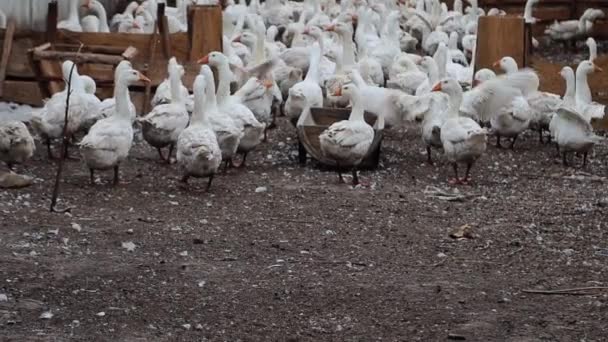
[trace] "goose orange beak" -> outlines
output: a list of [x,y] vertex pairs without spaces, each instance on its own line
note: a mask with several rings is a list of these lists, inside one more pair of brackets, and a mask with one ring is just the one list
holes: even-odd
[[303,31],[302,33],[305,34],[309,34],[310,32],[310,28],[306,27]]
[[442,89],[441,83],[437,83],[432,89],[433,92],[439,91],[443,90]]
[[493,67],[500,67],[500,60],[496,61],[493,63]]
[[603,72],[603,69],[595,64],[594,65],[594,71],[601,72]]
[[333,92],[333,96],[342,96],[342,91],[341,87],[336,87]]
[[472,86],[473,88],[480,84],[481,82],[479,80],[475,79],[472,81]]
[[267,79],[262,82],[262,83],[266,89],[269,89],[273,87],[274,86],[274,82],[271,80]]
[[209,55],[207,55],[201,58],[196,62],[199,64],[208,64],[209,62]]
[[336,25],[332,24],[327,26],[323,29],[326,31],[333,32],[335,32],[335,26]]
[[141,27],[138,23],[134,21],[132,25],[135,29],[136,28],[140,29]]
[[147,77],[141,73],[139,73],[139,80],[145,83],[151,83],[151,80]]
[[85,2],[81,7],[90,9],[92,6],[92,2],[93,1],[89,0]]
[[241,35],[240,35],[236,36],[236,37],[232,39],[232,42],[239,42],[240,44],[241,40]]

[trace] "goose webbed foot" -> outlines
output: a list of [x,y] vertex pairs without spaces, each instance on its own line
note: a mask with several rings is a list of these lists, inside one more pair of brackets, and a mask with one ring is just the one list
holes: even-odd
[[458,175],[458,167],[457,163],[452,163],[452,166],[454,171],[455,177],[453,178],[449,178],[448,181],[449,184],[454,185],[461,184],[461,180]]

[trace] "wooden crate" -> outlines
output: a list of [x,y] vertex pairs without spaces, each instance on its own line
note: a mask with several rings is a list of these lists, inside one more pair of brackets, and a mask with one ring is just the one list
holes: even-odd
[[[56,30],[57,12],[56,3],[50,3],[47,24],[47,32],[42,33],[27,31],[16,32],[9,58],[5,83],[19,86],[18,90],[9,86],[1,98],[6,101],[12,101],[34,105],[42,105],[43,94],[33,89],[38,88],[32,68],[28,61],[27,52],[33,48],[49,42],[58,47],[65,46],[83,45],[85,49],[97,49],[103,46],[116,50],[124,50],[131,46],[140,52],[132,60],[134,68],[143,72],[152,82],[144,89],[134,88],[131,94],[138,113],[147,112],[149,101],[155,89],[167,76],[167,65],[169,58],[175,56],[179,62],[183,64],[186,72],[184,79],[184,85],[190,89],[194,80],[200,69],[195,60],[212,51],[222,51],[222,12],[220,6],[190,6],[188,10],[190,22],[189,32],[168,34],[164,6],[159,3],[158,30],[153,34],[105,33],[85,33]],[[83,65],[80,74],[92,76],[100,85],[113,81],[112,67],[99,65]],[[112,86],[108,87],[98,87],[98,96],[103,99],[112,96]],[[60,77],[60,70],[56,67],[47,67],[48,77]],[[0,30],[0,44],[4,44],[4,30]],[[57,90],[58,86],[52,86],[52,92]]]

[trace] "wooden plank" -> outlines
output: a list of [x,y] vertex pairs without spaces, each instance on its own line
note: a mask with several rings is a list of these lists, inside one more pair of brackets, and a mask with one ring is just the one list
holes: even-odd
[[173,56],[170,35],[168,25],[168,20],[165,14],[165,4],[161,3],[158,6],[157,20],[158,30],[160,34],[163,47],[164,56],[168,60]]
[[494,69],[496,71],[500,71],[493,67],[494,62],[506,56],[510,56],[514,58],[519,66],[524,66],[526,61],[525,42],[525,31],[523,18],[513,17],[486,17],[479,17],[478,29],[475,71],[484,68]]
[[46,40],[48,42],[54,42],[56,38],[57,34],[58,14],[58,2],[51,1],[48,5],[47,23]]
[[2,56],[0,60],[0,99],[3,95],[4,82],[6,78],[6,74],[9,60],[12,50],[13,38],[15,31],[15,27],[16,27],[14,19],[11,18],[8,23],[4,38],[3,48],[2,52]]
[[190,48],[189,61],[194,62],[203,56],[213,51],[222,51],[222,11],[220,6],[197,5],[199,6],[190,6],[189,11],[189,27],[188,31],[189,35]]
[[77,64],[82,63],[92,63],[103,64],[116,65],[125,59],[121,56],[108,55],[92,53],[66,52],[64,51],[35,51],[33,56],[35,60],[64,60],[68,59],[72,61]]
[[42,99],[46,97],[41,94],[40,88],[37,82],[33,81],[26,81],[4,80],[5,86],[3,97],[6,101],[9,101],[38,107],[43,105]]

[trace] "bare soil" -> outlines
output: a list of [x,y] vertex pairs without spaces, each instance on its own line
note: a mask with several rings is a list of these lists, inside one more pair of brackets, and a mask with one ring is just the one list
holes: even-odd
[[[336,173],[318,168],[312,161],[305,168],[297,165],[294,129],[282,117],[269,142],[250,155],[248,168],[217,176],[209,194],[204,191],[205,180],[193,180],[191,190],[180,190],[176,168],[158,163],[155,149],[138,142],[122,170],[123,185],[111,187],[111,172],[100,173],[97,186],[88,185],[88,172],[81,161],[67,162],[60,204],[73,207],[70,214],[48,213],[54,168],[41,145],[34,159],[18,171],[36,176],[36,184],[22,190],[0,190],[0,341],[442,341],[454,338],[470,341],[607,341],[608,290],[591,290],[582,295],[548,295],[527,293],[523,290],[608,286],[607,191],[608,147],[598,146],[586,169],[562,166],[553,146],[540,144],[532,132],[518,140],[515,150],[491,148],[473,169],[474,185],[453,187],[445,182],[452,171],[436,152],[436,166],[426,165],[418,128],[389,132],[384,142],[381,168],[360,174],[374,184],[368,189],[338,184]],[[473,238],[452,239],[449,233],[468,223]],[[456,201],[431,195],[434,186]],[[136,246],[133,252],[122,246],[130,241]]]

